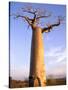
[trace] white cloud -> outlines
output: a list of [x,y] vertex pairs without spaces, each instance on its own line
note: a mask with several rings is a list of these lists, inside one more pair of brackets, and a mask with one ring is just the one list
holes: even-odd
[[53,47],[49,49],[45,55],[46,56],[54,56],[56,54],[57,55],[61,50],[62,52],[62,47]]
[[55,48],[56,47],[49,49],[45,54],[46,61],[50,64],[58,63],[61,62],[66,59],[66,49],[63,49],[63,47],[57,47]]
[[59,47],[55,48],[55,47],[50,49],[46,52],[48,53],[45,53],[45,57],[46,63],[45,62],[46,68],[46,73],[48,75],[46,76],[51,75],[54,77],[62,77],[66,75],[66,49],[62,48],[64,47]]
[[59,57],[57,61],[55,62],[58,63],[66,59],[65,53],[64,55],[60,56]]

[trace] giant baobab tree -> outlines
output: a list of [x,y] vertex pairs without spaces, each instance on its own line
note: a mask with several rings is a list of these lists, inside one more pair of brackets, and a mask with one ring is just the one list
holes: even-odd
[[44,18],[45,21],[47,17],[48,19],[51,15],[51,13],[47,13],[46,11],[37,9],[33,9],[32,7],[28,8],[30,7],[26,8],[22,8],[22,12],[27,14],[25,15],[19,15],[21,14],[16,15],[16,18],[20,18],[25,20],[28,24],[28,26],[30,26],[32,30],[32,38],[31,47],[30,66],[29,81],[29,85],[30,87],[37,86],[46,86],[46,75],[45,70],[44,57],[44,53],[43,38],[43,33],[48,33],[52,31],[52,28],[59,26],[61,24],[62,18],[58,17],[57,22],[53,24],[49,24],[45,27],[44,25],[43,29],[39,24],[40,20]]

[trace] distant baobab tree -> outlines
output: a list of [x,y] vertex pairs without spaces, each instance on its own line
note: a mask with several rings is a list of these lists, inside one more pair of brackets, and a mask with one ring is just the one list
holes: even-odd
[[31,51],[30,66],[29,81],[29,87],[38,86],[46,86],[46,75],[45,71],[44,58],[44,51],[43,42],[43,38],[42,37],[43,33],[47,33],[52,31],[52,28],[57,27],[61,24],[61,22],[63,19],[63,17],[58,17],[57,22],[53,24],[48,24],[46,27],[42,28],[39,24],[40,20],[43,18],[49,18],[51,15],[51,13],[47,13],[46,11],[37,9],[33,9],[32,7],[28,6],[29,7],[22,8],[22,12],[25,13],[26,13],[26,15],[22,15],[18,14],[18,16],[16,13],[15,17],[16,15],[16,18],[20,18],[25,20],[25,22],[26,20],[28,24],[32,29],[32,38],[31,47]]

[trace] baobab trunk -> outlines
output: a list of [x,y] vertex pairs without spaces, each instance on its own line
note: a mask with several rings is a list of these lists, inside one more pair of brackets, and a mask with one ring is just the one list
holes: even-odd
[[30,67],[30,73],[29,82],[29,86],[45,86],[46,84],[46,76],[45,71],[44,58],[44,52],[43,41],[42,34],[41,30],[42,32],[41,28],[37,27],[35,28],[33,28],[32,33],[32,39],[31,50],[31,54]]

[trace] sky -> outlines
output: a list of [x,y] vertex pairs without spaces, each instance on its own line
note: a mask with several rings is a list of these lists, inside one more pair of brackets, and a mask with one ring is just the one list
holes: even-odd
[[[49,24],[57,22],[57,17],[60,16],[66,16],[66,7],[65,5],[61,5],[45,4],[30,3],[16,2],[11,2],[10,7],[10,15],[11,13],[10,20],[10,75],[13,79],[20,80],[24,80],[28,78],[29,76],[30,60],[31,43],[32,33],[32,31],[30,27],[28,29],[28,25],[26,21],[25,23],[24,20],[20,18],[16,19],[14,17],[12,14],[16,14],[25,15],[32,17],[32,16],[28,14],[24,14],[21,9],[22,8],[29,6],[32,6],[34,8],[39,8],[41,11],[41,9],[51,13],[52,14],[51,17],[43,19],[41,19],[41,24],[38,26],[45,27],[46,27],[46,24],[51,23]],[[43,33],[44,52],[44,59],[45,65],[46,77],[49,78],[49,77],[56,78],[61,78],[66,76],[66,23],[65,18],[64,20],[60,26],[56,27],[53,28],[51,32],[47,33]]]

